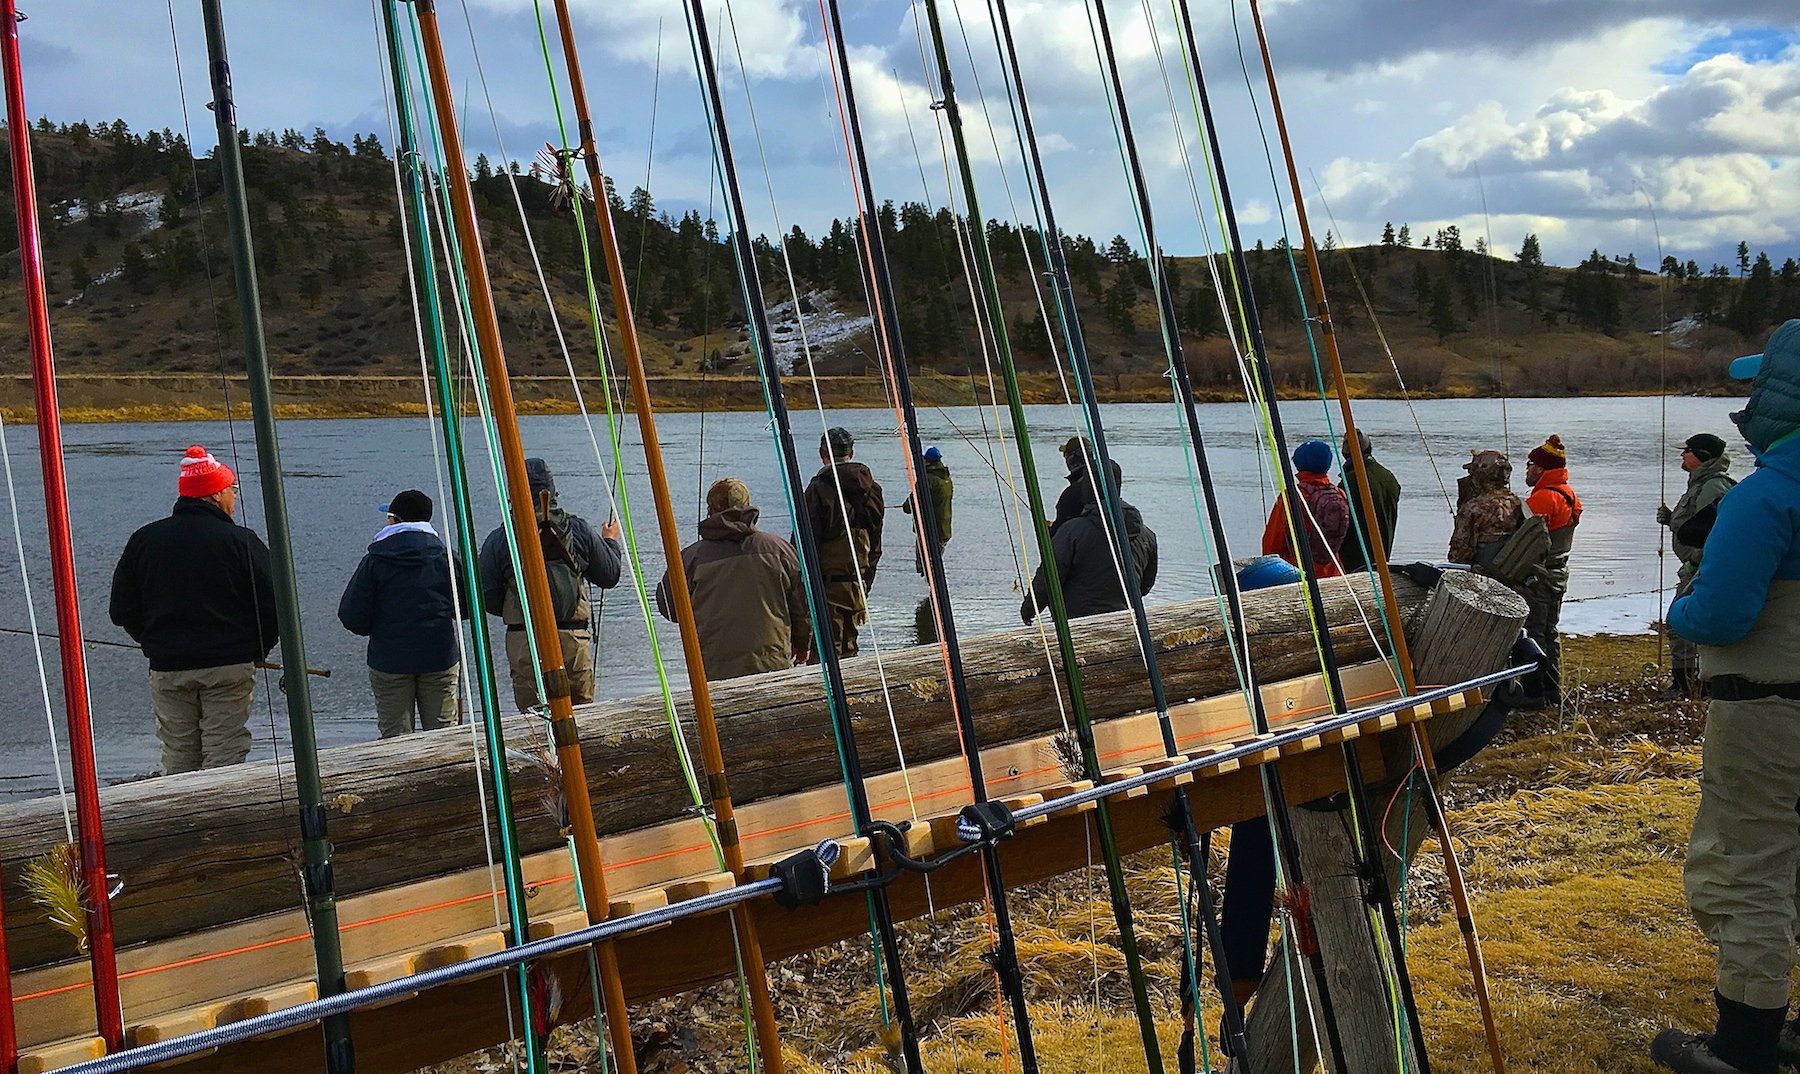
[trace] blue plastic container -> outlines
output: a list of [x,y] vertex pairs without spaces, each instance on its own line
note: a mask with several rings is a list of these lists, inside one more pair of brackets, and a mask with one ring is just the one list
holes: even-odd
[[1303,576],[1298,568],[1275,555],[1264,555],[1253,560],[1237,571],[1238,586],[1242,592],[1301,582]]

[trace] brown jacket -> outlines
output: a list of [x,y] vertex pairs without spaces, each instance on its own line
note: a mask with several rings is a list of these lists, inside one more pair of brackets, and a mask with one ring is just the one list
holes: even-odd
[[[885,507],[882,489],[864,464],[841,460],[835,463],[836,477],[831,466],[821,468],[805,489],[804,504],[817,544],[824,584],[847,583],[853,589],[859,573],[864,588],[871,587],[882,552],[881,539]],[[848,531],[845,524],[846,508],[849,516]],[[838,499],[841,482],[842,502]]]
[[[682,555],[708,680],[714,681],[791,667],[793,652],[811,648],[811,627],[798,558],[788,542],[754,528],[760,512],[754,507],[733,507],[699,522],[700,539],[684,549]],[[666,619],[675,619],[666,571],[655,593],[659,610]]]

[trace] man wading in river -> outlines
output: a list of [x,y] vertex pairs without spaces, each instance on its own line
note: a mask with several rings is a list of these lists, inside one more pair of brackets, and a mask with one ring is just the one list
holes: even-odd
[[1670,628],[1699,646],[1699,671],[1713,693],[1705,724],[1699,805],[1688,847],[1684,878],[1689,905],[1700,927],[1717,946],[1716,1023],[1711,1035],[1665,1030],[1654,1039],[1649,1054],[1660,1065],[1684,1074],[1774,1074],[1780,1064],[1800,1067],[1800,1025],[1785,1023],[1796,956],[1796,930],[1800,925],[1800,829],[1794,812],[1800,797],[1800,320],[1790,320],[1771,335],[1764,354],[1734,361],[1731,375],[1756,381],[1746,409],[1731,415],[1757,459],[1755,470],[1719,501],[1717,520],[1690,594],[1675,600],[1668,614]]
[[867,623],[867,590],[872,587],[882,550],[882,531],[885,507],[882,489],[865,465],[853,461],[855,440],[848,430],[835,426],[820,438],[821,469],[806,487],[803,504],[814,534],[836,652],[843,657],[858,654],[858,629]]
[[268,549],[253,531],[232,522],[237,496],[237,475],[197,444],[188,448],[180,465],[179,496],[169,516],[140,528],[130,537],[115,570],[109,611],[111,620],[140,644],[149,660],[149,680],[164,775],[243,763],[253,740],[246,726],[256,686],[255,661],[265,659],[279,638]]
[[[593,701],[595,676],[591,647],[589,582],[605,590],[618,584],[623,554],[617,521],[607,521],[598,539],[586,520],[557,506],[555,482],[545,460],[531,457],[525,464],[538,525],[536,537],[542,547],[572,704],[584,704]],[[504,526],[493,531],[483,543],[477,559],[487,612],[500,615],[507,626],[506,647],[515,699],[522,712],[539,704],[533,654],[525,623],[525,612],[514,577]],[[534,535],[520,534],[519,539],[532,539]]]

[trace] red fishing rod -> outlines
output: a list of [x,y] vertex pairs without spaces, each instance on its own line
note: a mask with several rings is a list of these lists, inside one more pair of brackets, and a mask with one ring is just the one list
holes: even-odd
[[10,151],[39,442],[60,649],[63,688],[75,789],[79,855],[87,896],[87,931],[98,1032],[111,1052],[123,1048],[124,1038],[90,712],[60,430],[59,415],[27,116],[24,104],[15,0],[0,0],[0,66],[3,70]]

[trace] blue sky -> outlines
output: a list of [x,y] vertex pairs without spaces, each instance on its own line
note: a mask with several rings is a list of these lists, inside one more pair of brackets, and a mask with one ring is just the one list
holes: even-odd
[[[1800,250],[1800,10],[1789,0],[1483,0],[1264,0],[1263,9],[1316,231],[1330,227],[1313,176],[1350,241],[1371,241],[1386,221],[1411,222],[1415,234],[1452,223],[1510,253],[1528,230],[1541,235],[1549,258],[1570,264],[1594,247],[1651,261],[1656,248],[1644,194],[1656,202],[1665,249],[1686,259],[1727,261],[1740,237],[1780,259]],[[815,0],[733,0],[736,44],[720,2],[708,6],[727,51],[728,103],[755,229],[799,224],[811,231],[854,212]],[[650,180],[664,208],[706,207],[711,189],[708,144],[679,0],[573,0],[606,170],[623,189]],[[369,0],[317,0],[303,5],[227,0],[226,13],[241,120],[247,128],[323,127],[338,137],[389,130],[379,47]],[[135,129],[183,125],[167,8],[105,0],[34,0],[21,30],[30,113],[60,120],[125,118]],[[1086,13],[1081,0],[1013,0],[1009,5],[1059,218],[1069,230],[1136,235]],[[445,0],[439,6],[470,149],[528,159],[555,131],[531,0]],[[875,163],[878,197],[943,202],[947,185],[911,10],[906,0],[855,0],[845,5],[857,87]],[[1187,255],[1207,249],[1175,126],[1198,153],[1170,3],[1108,2],[1165,248]],[[1247,30],[1247,0],[1218,0],[1193,7],[1233,187],[1251,240],[1277,238],[1290,198],[1272,179],[1233,35],[1234,12]],[[1029,212],[983,0],[944,0],[960,90],[980,154],[984,209],[992,216]],[[202,148],[211,140],[198,5],[175,5],[189,118]],[[1249,36],[1250,79],[1267,122],[1266,92]],[[758,123],[751,128],[739,46]]]

